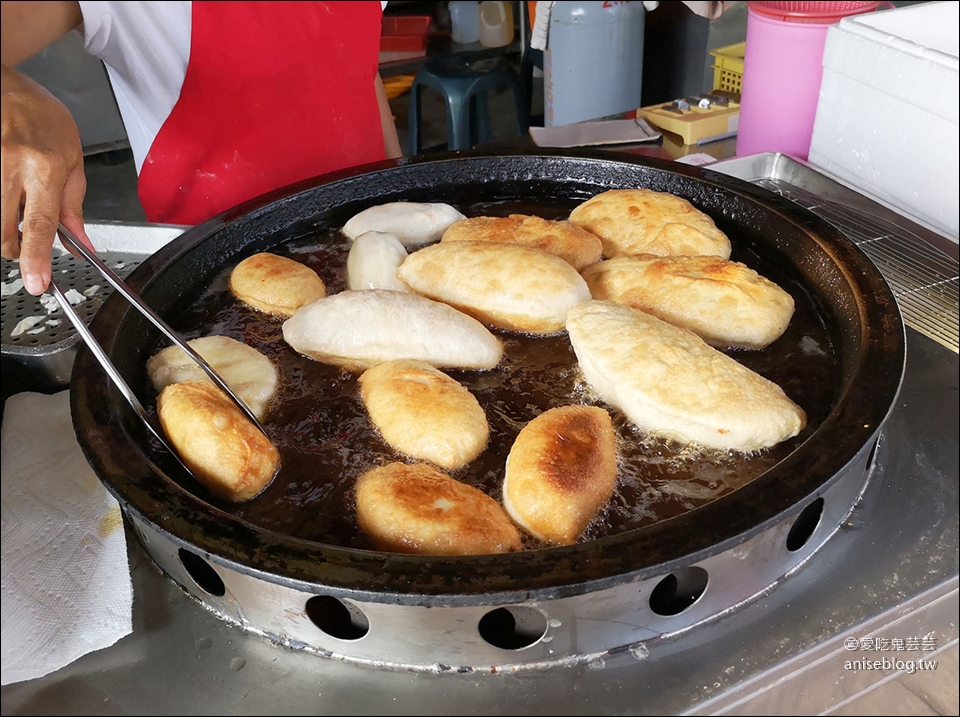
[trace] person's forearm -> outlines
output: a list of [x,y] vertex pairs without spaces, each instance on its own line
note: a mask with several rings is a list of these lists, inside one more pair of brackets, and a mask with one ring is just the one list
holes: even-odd
[[0,65],[0,205],[0,242],[4,258],[19,258],[21,276],[28,293],[41,294],[50,280],[51,250],[59,221],[89,245],[83,226],[82,203],[86,188],[81,141],[75,121],[67,108],[41,85],[11,68]]
[[397,158],[402,156],[402,150],[400,146],[398,134],[390,105],[381,77],[378,72],[376,79],[376,90],[381,119],[386,154],[388,158]]
[[0,3],[0,61],[0,158],[0,248],[5,258],[19,258],[21,276],[28,293],[37,294],[44,292],[50,280],[51,248],[60,222],[89,245],[82,221],[82,204],[86,186],[81,142],[76,124],[68,109],[44,87],[16,70],[15,66],[82,24],[82,13],[77,2],[4,2]]
[[27,2],[3,0],[0,5],[0,63],[9,67],[17,65],[51,44],[82,24],[82,13],[78,2]]

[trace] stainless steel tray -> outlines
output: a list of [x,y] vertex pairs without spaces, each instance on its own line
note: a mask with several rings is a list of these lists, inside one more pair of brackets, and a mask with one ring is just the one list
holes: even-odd
[[958,244],[915,222],[889,206],[849,188],[823,172],[782,154],[768,153],[718,162],[708,168],[749,181],[791,199],[832,223],[854,241],[875,264],[887,280],[896,295],[906,324],[957,353],[958,347]]
[[[34,297],[21,290],[2,297],[2,353],[5,366],[15,363],[20,375],[29,377],[29,389],[47,392],[63,388],[69,384],[70,373],[80,337],[49,291],[41,297]],[[98,250],[98,257],[123,279],[152,253],[184,231],[184,226],[115,222],[88,222],[85,229]],[[67,253],[58,242],[53,252],[52,273],[59,286],[71,299],[77,313],[88,323],[113,290],[100,273],[87,261]],[[5,286],[12,288],[19,277],[18,261],[3,259],[0,273]],[[23,320],[37,322],[25,330],[17,331]]]
[[[902,714],[956,713],[957,612],[960,608],[958,458],[958,379],[956,345],[918,329],[924,308],[920,305],[907,330],[907,366],[903,387],[875,456],[876,471],[849,523],[810,561],[762,597],[685,633],[566,666],[514,674],[413,674],[359,666],[285,648],[230,625],[195,602],[159,572],[134,539],[129,540],[134,591],[134,633],[109,648],[88,655],[47,677],[2,688],[2,714],[276,714],[813,714],[846,708],[850,714],[875,687],[899,686],[915,703],[884,701],[886,711]],[[956,315],[956,245],[834,181],[807,166],[776,154],[712,164],[711,168],[763,184],[803,203],[812,196],[815,212],[843,207],[842,221],[879,217],[895,229],[881,235],[926,259],[931,252],[952,259],[953,273],[913,290],[932,291],[939,281],[954,293],[945,307]],[[941,660],[953,654],[953,665],[909,676],[889,670],[847,667],[853,660]],[[904,646],[902,650],[875,650],[880,638]]]

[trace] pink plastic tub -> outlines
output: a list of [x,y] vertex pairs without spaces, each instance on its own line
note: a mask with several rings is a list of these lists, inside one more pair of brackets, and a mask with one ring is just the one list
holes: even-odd
[[[748,2],[748,16],[737,145],[737,154],[743,156],[766,152],[778,152],[805,160],[809,151],[822,75],[822,58],[828,27],[845,16],[873,11],[880,3],[875,2],[817,3],[790,3]],[[817,6],[824,10],[820,13],[802,12]],[[795,11],[788,6],[800,8]]]

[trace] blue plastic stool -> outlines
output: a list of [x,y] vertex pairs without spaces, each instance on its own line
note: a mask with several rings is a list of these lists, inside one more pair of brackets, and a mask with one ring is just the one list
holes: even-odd
[[447,149],[452,150],[468,149],[479,143],[492,140],[488,113],[487,92],[503,88],[511,89],[515,98],[517,135],[525,133],[529,127],[529,106],[521,81],[508,60],[504,56],[491,57],[475,53],[445,53],[429,57],[416,75],[411,88],[408,125],[408,141],[410,155],[422,152],[420,127],[421,111],[421,90],[427,87],[439,93],[445,101],[447,124]]

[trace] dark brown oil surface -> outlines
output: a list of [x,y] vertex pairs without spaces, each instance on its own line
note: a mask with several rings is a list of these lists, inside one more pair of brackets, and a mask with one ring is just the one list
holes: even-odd
[[[500,500],[505,461],[516,435],[527,422],[549,408],[576,403],[600,405],[609,410],[619,437],[619,477],[615,494],[582,536],[581,541],[624,532],[684,513],[727,494],[762,474],[798,447],[831,411],[839,380],[838,361],[827,323],[814,296],[795,277],[787,276],[757,254],[745,249],[732,234],[733,256],[788,291],[795,299],[796,311],[785,334],[764,351],[727,351],[738,361],[776,383],[807,412],[808,426],[798,437],[752,454],[716,451],[678,444],[645,434],[619,412],[599,401],[582,379],[566,332],[545,338],[496,331],[506,346],[502,364],[491,371],[448,371],[477,397],[490,423],[490,441],[481,456],[450,475]],[[230,336],[255,348],[274,361],[280,373],[280,387],[263,424],[281,453],[282,467],[274,481],[254,500],[234,505],[214,498],[186,477],[183,487],[229,513],[267,530],[325,544],[371,549],[355,520],[353,488],[356,478],[369,469],[393,461],[410,461],[385,444],[370,421],[358,394],[357,374],[301,357],[282,340],[282,320],[251,309],[233,297],[227,286],[232,264],[180,315],[166,319],[188,339],[215,334]],[[304,263],[319,273],[330,295],[346,289],[346,261],[350,243],[336,230],[326,229],[285,242],[271,251]],[[466,216],[528,213],[551,219],[565,218],[573,206],[532,207],[529,203],[507,202],[460,206]],[[540,547],[531,537],[525,546]]]

